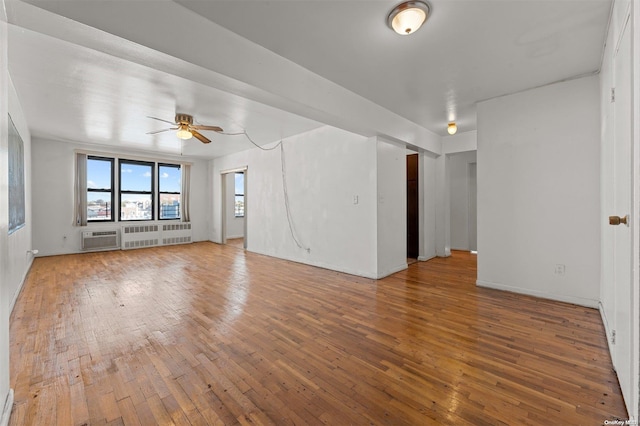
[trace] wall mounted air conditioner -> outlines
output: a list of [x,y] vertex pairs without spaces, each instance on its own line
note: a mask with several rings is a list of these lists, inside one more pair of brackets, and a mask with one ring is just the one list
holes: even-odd
[[119,238],[119,234],[118,230],[112,230],[108,231],[86,231],[82,232],[82,249],[86,251],[104,250],[111,249],[116,249],[120,247]]

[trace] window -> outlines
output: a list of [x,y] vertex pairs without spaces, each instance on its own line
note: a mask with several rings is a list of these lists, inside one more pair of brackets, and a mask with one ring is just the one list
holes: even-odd
[[244,183],[244,172],[236,172],[235,175],[235,217],[245,217],[245,206]]
[[87,178],[87,203],[86,207],[87,211],[87,221],[114,221],[112,206],[114,200],[113,183],[113,170],[114,160],[111,158],[88,156],[87,161],[86,180]]
[[105,157],[77,152],[76,156],[76,178],[74,184],[74,221],[77,226],[86,226],[88,222],[123,221],[149,221],[157,219],[180,220],[189,221],[189,198],[190,164],[172,164],[155,161],[142,161]]
[[155,163],[127,160],[120,160],[119,164],[120,172],[120,198],[119,202],[120,208],[120,220],[124,221],[139,220],[154,220],[154,173]]
[[180,219],[181,187],[181,169],[180,165],[162,164],[158,164],[159,210],[158,219]]

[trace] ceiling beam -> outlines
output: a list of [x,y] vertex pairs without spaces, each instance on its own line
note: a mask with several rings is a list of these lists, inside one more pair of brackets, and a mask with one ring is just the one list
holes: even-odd
[[230,31],[171,1],[135,2],[103,1],[32,1],[17,1],[7,4],[9,23],[178,76],[329,125],[369,137],[379,136],[440,155],[443,148],[440,137],[434,133]]

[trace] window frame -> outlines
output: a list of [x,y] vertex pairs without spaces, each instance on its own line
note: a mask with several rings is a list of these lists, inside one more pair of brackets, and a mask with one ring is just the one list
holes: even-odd
[[[89,188],[87,183],[87,193],[88,192],[110,193],[111,209],[111,219],[90,219],[87,210],[87,223],[98,223],[115,222],[116,211],[115,206],[115,174],[115,159],[113,158],[94,155],[87,155],[87,181],[88,183],[88,164],[89,160],[105,161],[111,164],[110,183],[111,189],[108,190],[104,188]],[[85,207],[88,211],[89,202],[87,198]]]
[[157,173],[158,185],[157,196],[158,198],[157,215],[158,220],[181,220],[181,208],[178,209],[178,218],[162,218],[160,213],[162,206],[160,199],[162,194],[174,194],[180,195],[180,203],[182,203],[182,191],[176,192],[161,191],[160,176],[160,167],[169,167],[178,169],[182,173],[182,164],[156,162],[158,170]]
[[[234,172],[234,218],[244,218],[245,216],[245,196],[244,191],[245,183],[244,179],[246,178],[246,175],[244,171],[242,172]],[[235,176],[240,174],[243,175],[243,190],[242,194],[235,193]],[[235,206],[236,201],[236,197],[240,197],[241,195],[243,203],[243,208],[241,216],[237,214]]]
[[[119,217],[119,222],[129,222],[152,221],[156,220],[155,217],[155,193],[156,166],[157,162],[122,159],[118,159],[118,172],[119,170],[118,178],[118,195]],[[136,191],[122,190],[122,166],[127,164],[136,165],[149,166],[151,171],[150,184],[151,186],[150,191]],[[151,195],[151,218],[133,219],[122,219],[122,194],[147,195]]]

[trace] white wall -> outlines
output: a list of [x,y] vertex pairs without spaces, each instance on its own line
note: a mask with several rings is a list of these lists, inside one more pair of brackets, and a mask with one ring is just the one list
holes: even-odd
[[454,135],[445,136],[441,138],[442,148],[443,154],[450,154],[462,152],[475,151],[477,150],[477,131],[467,131],[469,132],[458,133]]
[[[592,76],[547,86],[483,102],[478,105],[478,285],[518,292],[595,307],[599,298],[600,257],[599,142],[600,126],[598,76]],[[555,274],[555,264],[565,265],[565,275]]]
[[244,235],[244,217],[235,217],[235,173],[229,173],[226,177],[226,225],[227,229],[225,234],[226,238],[242,238]]
[[449,155],[440,155],[435,160],[435,182],[436,186],[435,213],[435,243],[436,255],[440,257],[447,257],[451,255],[450,246],[450,178]]
[[13,294],[11,300],[11,309],[16,300],[25,278],[33,260],[33,255],[27,251],[31,250],[33,222],[32,224],[31,175],[31,136],[20,105],[17,94],[14,87],[9,79],[9,113],[15,126],[24,143],[25,181],[25,226],[8,236],[9,265],[8,266],[8,281]]
[[[0,325],[1,329],[0,336],[0,410],[7,409],[0,416],[8,416],[12,405],[5,406],[5,400],[10,402],[9,381],[9,321],[12,310],[30,267],[34,256],[27,251],[31,249],[32,223],[31,180],[31,137],[17,94],[6,69],[6,64],[5,60],[0,60],[2,67],[0,71],[0,83],[3,96],[0,102],[0,123],[0,168],[3,172],[0,181],[0,196],[2,200],[0,204],[0,245]],[[25,204],[25,226],[8,235],[8,211],[7,162],[8,158],[7,129],[8,124],[7,113],[9,114],[23,142],[24,154]],[[6,45],[1,41],[0,50],[5,51]],[[4,22],[0,22],[1,31],[5,31]],[[4,417],[0,421],[0,425],[7,419]]]
[[[0,206],[2,210],[0,232],[2,236],[0,243],[0,262],[2,266],[0,299],[1,303],[0,324],[2,328],[0,343],[0,407],[4,407],[9,391],[9,337],[8,332],[10,315],[33,260],[33,255],[27,251],[31,249],[32,223],[31,180],[31,137],[14,87],[9,76],[5,75],[2,79],[7,96],[2,98],[2,104],[9,108],[0,108],[2,127],[0,150],[2,157],[0,161],[0,170],[4,171],[0,186],[0,196],[4,199]],[[6,177],[7,163],[7,111],[11,116],[12,120],[23,142],[24,154],[25,204],[25,226],[7,236],[8,229],[7,222],[8,217],[6,200],[8,197]]]
[[421,219],[419,228],[421,241],[420,246],[420,253],[419,260],[424,261],[436,257],[436,222],[437,210],[436,206],[437,194],[436,174],[437,168],[437,156],[427,152],[423,152],[419,158],[419,168],[420,184],[422,188],[419,193],[424,197],[420,201],[420,215]]
[[255,252],[372,278],[377,277],[376,236],[376,205],[376,140],[326,126],[284,140],[284,148],[287,182],[293,225],[298,239],[303,248],[298,247],[291,236],[284,202],[280,150],[262,151],[257,148],[212,160],[213,185],[212,242],[221,242],[222,213],[221,208],[221,172],[247,166],[246,218],[247,222],[247,250]]
[[449,184],[450,198],[450,241],[451,249],[460,250],[471,250],[471,241],[475,241],[475,238],[470,235],[469,224],[470,220],[476,216],[476,211],[470,210],[470,192],[472,185],[469,172],[470,164],[477,162],[477,156],[475,151],[463,152],[450,155],[448,165],[450,168],[450,180]]
[[407,268],[407,209],[406,151],[405,147],[378,139],[377,144],[377,194],[378,198],[377,207],[377,277],[383,277]]
[[204,241],[208,239],[208,219],[209,193],[208,162],[204,160],[197,160],[180,157],[156,156],[121,150],[115,151],[95,145],[94,146],[34,138],[32,144],[33,194],[33,248],[40,250],[38,256],[56,255],[81,252],[81,232],[96,229],[115,229],[121,226],[120,222],[102,223],[91,223],[84,227],[73,226],[74,150],[79,149],[125,158],[170,161],[178,161],[192,162],[191,173],[191,200],[190,209],[193,241]]
[[10,308],[12,297],[12,286],[9,280],[9,259],[7,234],[8,230],[8,174],[4,171],[8,170],[8,120],[7,116],[9,112],[9,80],[7,58],[7,31],[6,16],[3,7],[0,11],[0,169],[3,173],[0,173],[0,423],[7,424],[12,402],[12,395],[10,391],[9,370],[10,345],[9,340],[9,328]]

